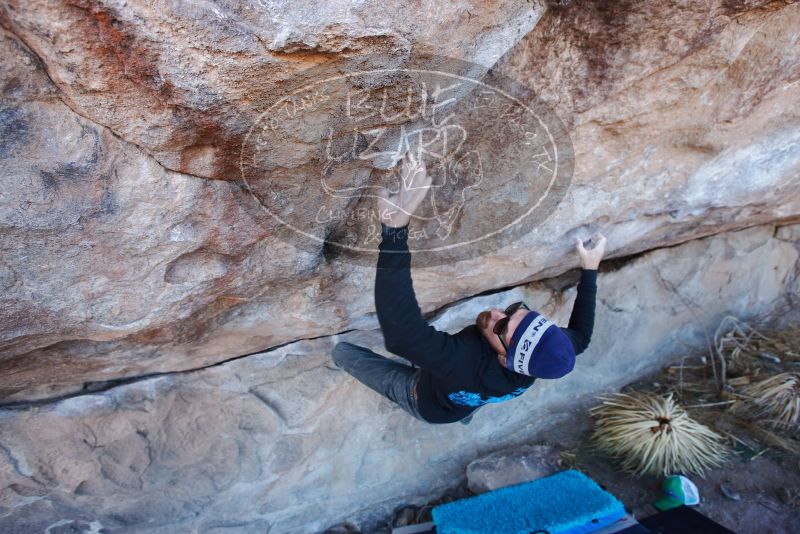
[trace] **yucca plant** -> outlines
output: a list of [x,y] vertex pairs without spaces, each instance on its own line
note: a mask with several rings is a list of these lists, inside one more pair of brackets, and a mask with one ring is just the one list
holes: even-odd
[[760,381],[745,386],[740,390],[745,400],[737,409],[747,413],[760,423],[777,430],[783,430],[795,435],[800,434],[800,373],[794,372],[787,372],[778,374]]
[[704,425],[692,419],[687,412],[673,401],[671,393],[665,397],[655,396],[639,392],[628,394],[618,393],[608,397],[600,397],[601,404],[588,411],[595,420],[595,427],[591,438],[597,448],[618,461],[622,470],[635,477],[646,475],[697,474],[704,477],[706,469],[721,465],[728,455],[722,437]]

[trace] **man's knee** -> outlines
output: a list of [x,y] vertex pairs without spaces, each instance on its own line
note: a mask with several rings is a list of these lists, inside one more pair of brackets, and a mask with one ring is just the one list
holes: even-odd
[[334,362],[337,366],[341,367],[347,356],[350,352],[349,349],[354,346],[354,345],[345,341],[337,342],[332,351],[332,357]]

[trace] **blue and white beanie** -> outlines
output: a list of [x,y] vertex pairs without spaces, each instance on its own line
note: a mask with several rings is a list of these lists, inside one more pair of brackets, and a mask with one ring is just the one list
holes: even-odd
[[506,360],[506,365],[509,370],[517,373],[544,379],[553,379],[562,377],[573,370],[575,362],[575,352],[571,341],[557,325],[538,312],[530,311],[522,320],[516,328],[510,343]]

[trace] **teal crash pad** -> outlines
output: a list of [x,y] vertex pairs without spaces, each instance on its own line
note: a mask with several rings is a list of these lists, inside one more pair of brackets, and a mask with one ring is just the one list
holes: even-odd
[[566,470],[541,479],[502,488],[477,496],[437,506],[431,512],[439,534],[528,534],[534,533],[563,534],[582,534],[592,532],[616,521],[626,514],[621,502],[581,472],[574,470]]

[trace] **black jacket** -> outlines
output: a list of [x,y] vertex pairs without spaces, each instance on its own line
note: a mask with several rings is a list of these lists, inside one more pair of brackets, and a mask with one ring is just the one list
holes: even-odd
[[[484,404],[504,401],[520,395],[533,384],[535,378],[510,371],[500,365],[496,352],[473,323],[454,335],[438,331],[424,320],[414,293],[410,271],[411,256],[407,244],[408,227],[394,228],[382,224],[382,240],[380,244],[375,285],[376,310],[387,350],[412,362],[421,368],[422,372],[417,386],[418,408],[423,418],[432,423],[449,423],[459,421]],[[572,342],[577,355],[588,346],[593,331],[596,291],[596,270],[582,269],[578,290],[568,327],[562,329]]]

